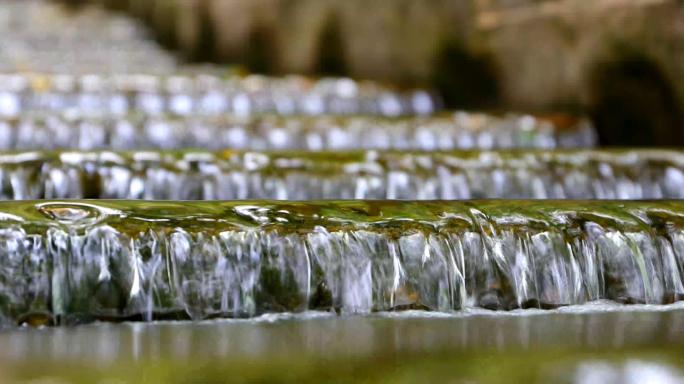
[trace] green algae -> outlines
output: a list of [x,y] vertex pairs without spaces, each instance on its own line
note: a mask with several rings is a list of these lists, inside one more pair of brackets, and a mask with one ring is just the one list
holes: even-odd
[[316,226],[336,228],[362,228],[375,229],[407,228],[421,223],[431,226],[452,223],[453,219],[469,221],[471,225],[478,226],[475,217],[480,216],[501,224],[543,227],[547,225],[568,226],[572,223],[594,221],[607,226],[626,230],[630,228],[641,229],[649,225],[642,217],[679,223],[684,219],[684,201],[590,201],[542,200],[424,201],[326,201],[288,202],[266,201],[212,201],[178,202],[106,200],[64,200],[60,201],[24,201],[0,202],[0,227],[19,225],[25,228],[65,227],[75,229],[96,225],[109,225],[125,233],[143,232],[149,229],[170,229],[181,227],[191,231],[195,229],[207,232],[244,228],[274,229],[285,233],[311,229]]

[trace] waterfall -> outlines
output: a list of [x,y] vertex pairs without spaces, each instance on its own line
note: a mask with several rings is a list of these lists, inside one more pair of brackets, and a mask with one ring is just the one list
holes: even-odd
[[684,206],[678,202],[495,201],[467,202],[229,202],[189,202],[47,201],[0,203],[0,316],[7,325],[28,321],[37,316],[68,323],[92,319],[245,317],[265,313],[313,310],[334,310],[345,313],[416,309],[447,312],[474,307],[501,310],[520,308],[552,308],[603,299],[626,303],[663,304],[684,299]]
[[578,199],[678,199],[684,198],[684,156],[680,151],[626,150],[569,150],[565,151],[399,152],[379,151],[325,153],[168,151],[106,152],[22,152],[0,156],[0,199],[8,200],[86,198],[168,200],[234,200],[257,199],[292,200],[339,199],[377,199],[444,200],[489,198]]
[[221,116],[230,113],[243,117],[267,113],[282,115],[369,115],[395,117],[416,115],[423,116],[432,114],[438,110],[439,103],[433,95],[421,90],[399,92],[372,82],[359,82],[346,78],[325,78],[314,81],[304,77],[292,76],[280,78],[252,75],[243,77],[228,73],[210,73],[194,74],[165,70],[173,75],[162,75],[121,73],[112,75],[96,74],[79,75],[40,73],[27,75],[16,73],[0,74],[0,116],[13,118],[34,113],[65,113],[69,115],[106,116],[124,117],[128,114],[136,113],[154,117],[162,117],[166,115],[186,117],[197,114],[203,116]]
[[[375,116],[297,116],[220,114],[220,116],[187,116],[179,118],[164,115],[155,116],[145,112],[129,115],[107,113],[104,117],[54,112],[42,114],[22,114],[15,118],[0,119],[0,150],[71,149],[93,150],[102,149],[117,150],[199,148],[214,150],[228,149],[255,150],[309,150],[313,151],[373,149],[420,150],[487,149],[510,148],[572,148],[591,147],[596,144],[596,136],[592,124],[580,119],[573,127],[562,129],[542,118],[520,115],[498,117],[463,113],[426,117],[384,118]],[[0,118],[3,104],[0,95]]]

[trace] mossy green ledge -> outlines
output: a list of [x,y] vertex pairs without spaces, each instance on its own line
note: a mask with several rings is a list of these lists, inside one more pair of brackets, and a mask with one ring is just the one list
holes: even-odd
[[246,317],[264,313],[330,310],[351,314],[409,309],[450,312],[472,307],[505,310],[520,308],[552,308],[603,299],[627,303],[665,304],[684,298],[684,202],[680,201],[404,201],[373,201],[278,202],[264,201],[202,202],[64,201],[0,202],[0,318],[6,324],[70,323],[94,320],[145,320],[172,318]]

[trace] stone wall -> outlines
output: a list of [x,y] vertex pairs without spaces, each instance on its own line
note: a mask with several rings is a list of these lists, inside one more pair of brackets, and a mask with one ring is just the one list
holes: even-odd
[[472,30],[474,7],[469,1],[435,0],[251,0],[122,0],[100,0],[114,7],[126,9],[149,22],[154,28],[162,42],[178,48],[183,54],[192,59],[200,46],[212,45],[212,55],[206,59],[230,62],[245,62],[252,51],[263,49],[268,50],[268,66],[275,72],[295,72],[308,73],[316,70],[321,52],[328,44],[320,40],[332,25],[339,39],[339,58],[352,75],[396,81],[421,81],[429,78],[432,62],[442,43],[448,39],[466,43]]
[[[476,23],[479,44],[494,56],[498,66],[502,97],[507,107],[523,109],[564,109],[588,111],[594,115],[601,130],[607,130],[604,142],[637,145],[653,144],[684,145],[682,110],[684,98],[684,85],[678,80],[684,76],[684,2],[664,0],[567,0],[546,2],[538,5],[497,12],[480,12]],[[645,138],[644,132],[651,132]]]

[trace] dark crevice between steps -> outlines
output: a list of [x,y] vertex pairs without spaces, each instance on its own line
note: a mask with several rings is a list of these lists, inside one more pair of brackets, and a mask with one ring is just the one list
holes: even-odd
[[265,26],[257,24],[251,30],[249,35],[245,61],[246,66],[252,73],[273,74],[276,69],[276,51],[275,44],[276,34],[269,28]]
[[211,11],[207,5],[203,5],[197,8],[197,35],[193,49],[188,58],[191,62],[206,63],[216,61],[217,41],[216,31],[211,13]]
[[155,39],[159,44],[167,49],[174,51],[179,49],[178,28],[178,17],[175,5],[162,2],[156,4],[152,17],[154,29],[154,35]]
[[500,100],[500,87],[499,72],[493,58],[483,53],[475,53],[456,41],[448,40],[441,45],[434,60],[431,81],[433,87],[442,97],[446,108],[467,109],[493,109],[499,106]]
[[668,78],[656,61],[641,53],[629,51],[624,51],[614,59],[596,64],[591,74],[590,80],[591,100],[590,111],[598,132],[601,145],[610,146],[677,146],[684,145],[684,131],[682,127],[684,121],[678,98]]
[[130,2],[133,1],[138,1],[136,0],[101,0],[102,4],[108,9],[122,12],[130,10]]
[[318,42],[317,53],[317,57],[314,69],[316,73],[323,75],[334,76],[347,76],[349,73],[343,39],[343,35],[339,18],[336,14],[331,14],[323,25]]

